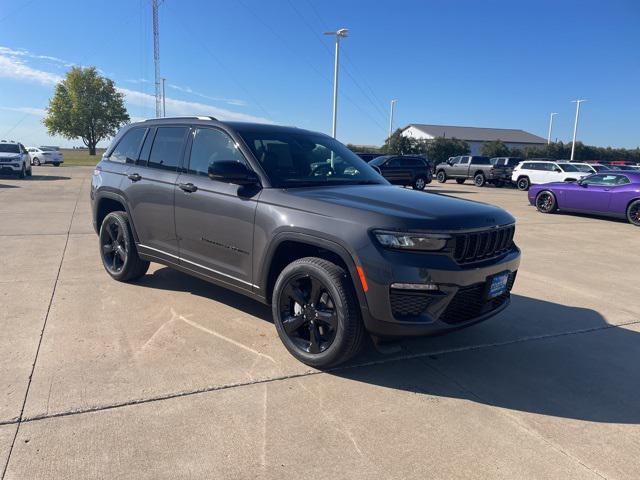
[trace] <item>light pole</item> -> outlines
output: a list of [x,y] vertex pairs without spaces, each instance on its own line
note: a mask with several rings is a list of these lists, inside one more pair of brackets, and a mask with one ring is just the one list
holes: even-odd
[[558,114],[557,112],[552,112],[550,115],[550,119],[548,133],[548,137],[547,144],[549,145],[551,142],[552,128],[553,124],[553,120],[554,116]]
[[395,100],[391,100],[390,111],[389,133],[389,139],[392,135],[393,131],[393,125],[394,111],[397,100],[393,99]]
[[576,111],[574,127],[573,134],[573,139],[572,143],[571,156],[570,161],[574,160],[575,147],[577,130],[579,118],[580,108],[581,103],[587,101],[584,99],[578,99],[571,102],[576,103]]
[[324,35],[331,35],[335,36],[335,54],[334,77],[333,106],[333,111],[332,134],[334,139],[336,135],[337,107],[338,88],[339,58],[339,53],[340,39],[348,36],[348,29],[342,28],[334,32],[324,32]]
[[166,100],[165,91],[165,84],[166,78],[164,77],[161,78],[162,82],[162,116],[165,117],[166,117],[166,105],[165,98]]

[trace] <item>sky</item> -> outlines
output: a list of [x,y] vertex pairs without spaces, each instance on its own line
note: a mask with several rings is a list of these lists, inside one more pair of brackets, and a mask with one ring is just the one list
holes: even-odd
[[[546,138],[550,112],[555,112],[553,139],[571,141],[576,98],[588,99],[582,106],[577,139],[587,144],[634,148],[640,145],[640,0],[567,1],[339,0],[164,0],[160,7],[160,70],[166,81],[167,115],[213,115],[220,119],[269,122],[331,133],[334,41],[325,31],[349,28],[349,36],[342,41],[337,138],[345,143],[380,145],[388,134],[390,99],[397,99],[394,128],[416,123],[522,129]],[[154,117],[154,71],[150,0],[1,0],[0,5],[0,137],[32,145],[81,145],[81,141],[50,137],[41,122],[55,85],[72,65],[93,66],[113,80],[124,95],[132,121]]]

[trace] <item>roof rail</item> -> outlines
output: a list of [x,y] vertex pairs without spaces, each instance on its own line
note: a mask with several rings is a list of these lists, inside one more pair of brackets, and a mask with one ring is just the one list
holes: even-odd
[[217,118],[216,118],[212,116],[179,116],[175,117],[163,117],[144,120],[147,122],[162,120],[187,120],[191,119],[191,120],[195,119],[200,120],[210,120],[217,121]]

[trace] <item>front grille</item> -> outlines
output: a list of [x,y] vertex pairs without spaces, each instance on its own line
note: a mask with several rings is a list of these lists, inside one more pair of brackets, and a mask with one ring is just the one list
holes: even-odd
[[390,293],[390,299],[393,316],[396,318],[411,317],[416,317],[423,313],[432,301],[432,297],[424,292],[409,292],[392,289]]
[[463,233],[454,235],[454,259],[461,264],[470,263],[495,257],[508,251],[512,248],[515,229],[515,225],[498,228],[477,232]]
[[490,300],[485,301],[486,289],[486,282],[459,289],[439,319],[450,324],[456,324],[465,322],[489,312],[497,308],[504,303],[509,296],[515,280],[517,272],[512,272],[509,277],[505,293]]

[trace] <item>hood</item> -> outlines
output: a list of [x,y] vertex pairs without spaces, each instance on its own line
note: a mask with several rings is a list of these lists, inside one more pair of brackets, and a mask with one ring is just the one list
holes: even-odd
[[279,195],[282,206],[291,206],[329,217],[349,217],[353,220],[362,222],[364,228],[375,227],[395,227],[399,228],[456,230],[480,228],[513,223],[515,219],[503,209],[487,204],[452,197],[445,195],[418,191],[387,185],[320,187],[281,190],[282,196]]
[[5,159],[18,160],[22,158],[22,155],[18,153],[12,153],[4,152],[0,152],[0,159]]

